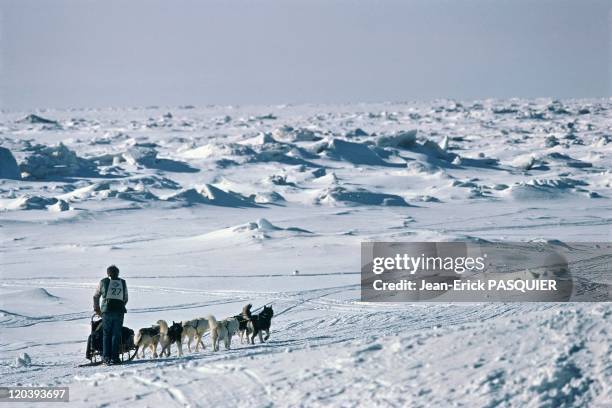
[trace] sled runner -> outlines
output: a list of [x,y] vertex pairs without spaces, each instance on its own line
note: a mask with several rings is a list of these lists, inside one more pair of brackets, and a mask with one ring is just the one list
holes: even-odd
[[[98,365],[102,363],[103,336],[102,319],[95,314],[93,314],[91,318],[91,332],[87,340],[86,358],[91,362],[83,365],[84,366],[91,366]],[[120,357],[122,361],[130,361],[136,356],[136,347],[134,344],[134,331],[126,326],[122,327],[122,332],[120,346]],[[134,351],[134,354],[130,355],[130,351]],[[127,359],[125,356],[127,353]]]

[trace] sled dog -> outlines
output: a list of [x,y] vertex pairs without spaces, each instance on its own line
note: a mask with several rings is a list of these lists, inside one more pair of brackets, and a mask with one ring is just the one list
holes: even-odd
[[152,326],[148,328],[143,328],[139,329],[134,339],[134,344],[136,347],[136,356],[140,347],[142,350],[142,354],[141,358],[145,358],[145,349],[149,348],[152,353],[153,359],[158,357],[157,351],[157,347],[160,339],[160,326],[158,325],[156,326]]
[[247,330],[247,324],[250,319],[252,315],[251,312],[252,304],[248,304],[243,307],[242,313],[239,315],[233,316],[238,320],[239,324],[239,335],[241,344],[243,343],[243,339],[245,334]]
[[168,358],[171,353],[171,346],[176,343],[178,350],[179,357],[183,355],[182,348],[182,327],[181,323],[173,322],[172,326],[169,327],[166,321],[160,320],[156,323],[159,325],[160,331],[159,343],[162,349],[161,348],[160,356],[164,356],[164,353]]
[[226,349],[230,349],[231,341],[232,336],[238,332],[239,328],[239,321],[235,317],[231,317],[220,321],[217,321],[214,316],[209,316],[212,343],[214,351],[218,351],[220,341],[223,340]]
[[[268,340],[270,335],[270,331],[271,321],[274,313],[272,307],[264,306],[263,310],[259,314],[251,316],[247,323],[247,341],[249,340],[248,336],[251,336],[250,341],[251,344],[254,344],[254,339],[257,334],[261,343]],[[262,331],[266,332],[265,338],[262,338]]]
[[187,338],[187,342],[188,348],[191,353],[191,345],[194,338],[196,342],[195,352],[199,351],[200,343],[204,349],[205,346],[202,340],[204,333],[210,329],[210,324],[208,318],[198,318],[182,322],[183,330],[182,334],[183,338]]

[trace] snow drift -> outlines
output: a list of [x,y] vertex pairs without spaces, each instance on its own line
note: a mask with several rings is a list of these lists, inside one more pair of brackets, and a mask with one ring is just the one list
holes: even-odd
[[376,140],[377,146],[384,147],[391,147],[398,148],[409,149],[415,146],[417,139],[417,130],[411,130],[409,131],[402,131],[392,134],[379,136]]
[[96,166],[88,160],[80,157],[73,151],[67,148],[63,143],[56,146],[51,146],[37,145],[32,148],[33,152],[25,160],[20,166],[21,171],[25,173],[27,178],[38,179],[49,179],[59,177],[89,177],[96,176]]
[[380,205],[385,206],[408,206],[408,203],[401,197],[396,195],[390,194],[372,192],[362,188],[357,188],[349,189],[340,186],[336,186],[325,190],[317,197],[317,202],[328,204],[333,204],[340,203],[352,205],[361,205],[376,206]]
[[374,151],[368,146],[362,143],[356,143],[334,138],[328,144],[321,147],[318,153],[323,153],[332,159],[345,161],[357,165],[385,166],[394,167],[402,167],[406,165],[390,163],[385,161]]
[[55,204],[59,201],[55,198],[49,198],[41,196],[35,195],[25,195],[6,202],[0,206],[0,209],[9,210],[42,210],[47,209],[47,207]]
[[206,184],[201,187],[196,187],[187,189],[166,198],[167,201],[174,202],[178,202],[182,203],[186,206],[190,206],[198,204],[214,205],[217,206],[238,208],[247,207],[255,207],[259,206],[248,198],[234,192],[222,190],[210,184]]

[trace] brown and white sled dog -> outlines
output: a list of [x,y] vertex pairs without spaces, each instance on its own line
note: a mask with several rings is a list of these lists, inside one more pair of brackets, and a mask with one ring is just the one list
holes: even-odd
[[230,349],[232,336],[238,332],[239,328],[239,321],[234,317],[229,318],[219,321],[216,320],[214,316],[209,316],[210,327],[212,343],[214,351],[218,351],[220,341],[223,340],[226,349]]
[[161,348],[160,356],[165,356],[169,357],[171,353],[171,348],[172,344],[176,344],[178,349],[178,355],[181,356],[183,355],[182,348],[182,331],[183,329],[181,323],[173,322],[172,326],[169,327],[165,320],[158,320],[159,330],[159,343],[162,349]]
[[183,338],[187,338],[187,342],[188,348],[190,352],[192,351],[191,346],[193,340],[196,339],[196,343],[195,352],[199,351],[200,343],[204,349],[205,346],[202,340],[202,336],[210,329],[210,324],[208,318],[203,318],[203,317],[182,322],[183,329],[182,336]]
[[145,349],[148,348],[150,349],[153,358],[157,358],[157,348],[160,338],[160,326],[158,325],[156,326],[152,326],[148,328],[142,328],[138,330],[134,339],[134,343],[136,347],[136,355],[138,355],[139,347],[142,351],[141,359],[145,357]]

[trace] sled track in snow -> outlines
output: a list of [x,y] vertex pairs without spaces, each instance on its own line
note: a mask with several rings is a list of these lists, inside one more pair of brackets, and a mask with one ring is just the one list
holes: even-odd
[[[38,324],[64,321],[65,322],[79,320],[89,320],[91,317],[91,311],[86,311],[66,314],[34,317],[26,316],[2,310],[0,311],[3,315],[0,319],[0,328],[5,327],[5,328],[28,327]],[[235,303],[237,299],[224,299],[216,301],[200,302],[162,306],[158,307],[130,309],[129,313],[134,314],[151,313],[163,311],[187,309],[197,309],[209,306]]]
[[[134,285],[129,288],[135,292],[142,290],[146,291],[155,290],[171,293],[188,293],[213,296],[220,298],[213,300],[155,307],[130,309],[129,314],[151,313],[174,310],[197,309],[226,304],[243,303],[252,303],[256,306],[252,311],[257,312],[262,306],[258,307],[256,299],[268,299],[267,305],[276,305],[275,321],[281,316],[294,310],[322,310],[355,314],[357,316],[363,316],[371,313],[372,308],[376,309],[375,314],[395,313],[411,315],[422,311],[421,322],[423,317],[432,317],[432,310],[443,311],[446,306],[437,304],[435,308],[423,303],[409,304],[363,303],[356,301],[341,301],[328,298],[328,296],[337,294],[347,291],[356,291],[360,288],[358,284],[353,284],[334,287],[301,291],[281,292],[270,293],[266,292],[240,291],[214,291],[178,288],[156,288],[152,286],[144,286]],[[92,314],[88,311],[84,311],[66,314],[43,316],[29,316],[0,309],[0,327],[12,328],[19,327],[26,327],[38,324],[62,321],[88,320]],[[466,313],[466,306],[461,304],[451,306],[455,311],[460,310],[459,316],[466,316],[462,321],[474,318],[491,318],[501,315],[521,312],[521,304],[514,304],[499,306],[488,306],[485,310],[497,310],[496,314],[478,316],[476,310]],[[51,285],[45,284],[46,288],[84,287],[92,286],[63,282],[55,282]],[[452,316],[447,316],[440,314],[450,325],[455,321]],[[29,286],[39,286],[45,282],[37,281]],[[24,286],[24,282],[19,282],[18,286]]]
[[[213,353],[208,343],[205,351],[198,353],[188,353],[183,357],[178,357],[174,354],[170,358],[138,360],[129,363],[119,369],[129,380],[164,390],[172,400],[182,394],[183,402],[192,401],[188,393],[177,394],[163,384],[151,385],[150,381],[158,381],[169,376],[176,376],[194,369],[203,374],[209,374],[202,381],[226,390],[228,385],[246,384],[248,390],[257,389],[257,400],[268,401],[266,389],[253,375],[235,366],[232,362],[255,357],[305,349],[312,349],[359,340],[371,337],[383,337],[400,333],[413,335],[416,340],[425,339],[423,329],[437,328],[442,330],[464,325],[466,330],[473,324],[507,315],[523,315],[527,313],[535,313],[554,307],[553,305],[515,304],[484,305],[480,304],[455,306],[451,305],[428,305],[414,309],[415,314],[410,314],[408,310],[369,312],[365,310],[356,310],[356,304],[349,303],[344,307],[338,307],[337,302],[314,300],[304,302],[300,301],[295,307],[284,309],[288,311],[273,320],[271,339],[261,345],[257,340],[255,345],[242,345],[234,338],[234,348]],[[299,318],[300,313],[313,311],[313,305],[327,306],[333,303],[338,314],[332,319],[325,314],[309,318]],[[282,308],[291,302],[278,301],[273,304]],[[194,386],[186,383],[172,386],[190,389]],[[81,373],[87,377],[87,371],[82,369]],[[190,376],[191,381],[199,381]],[[225,383],[218,385],[218,381]]]

